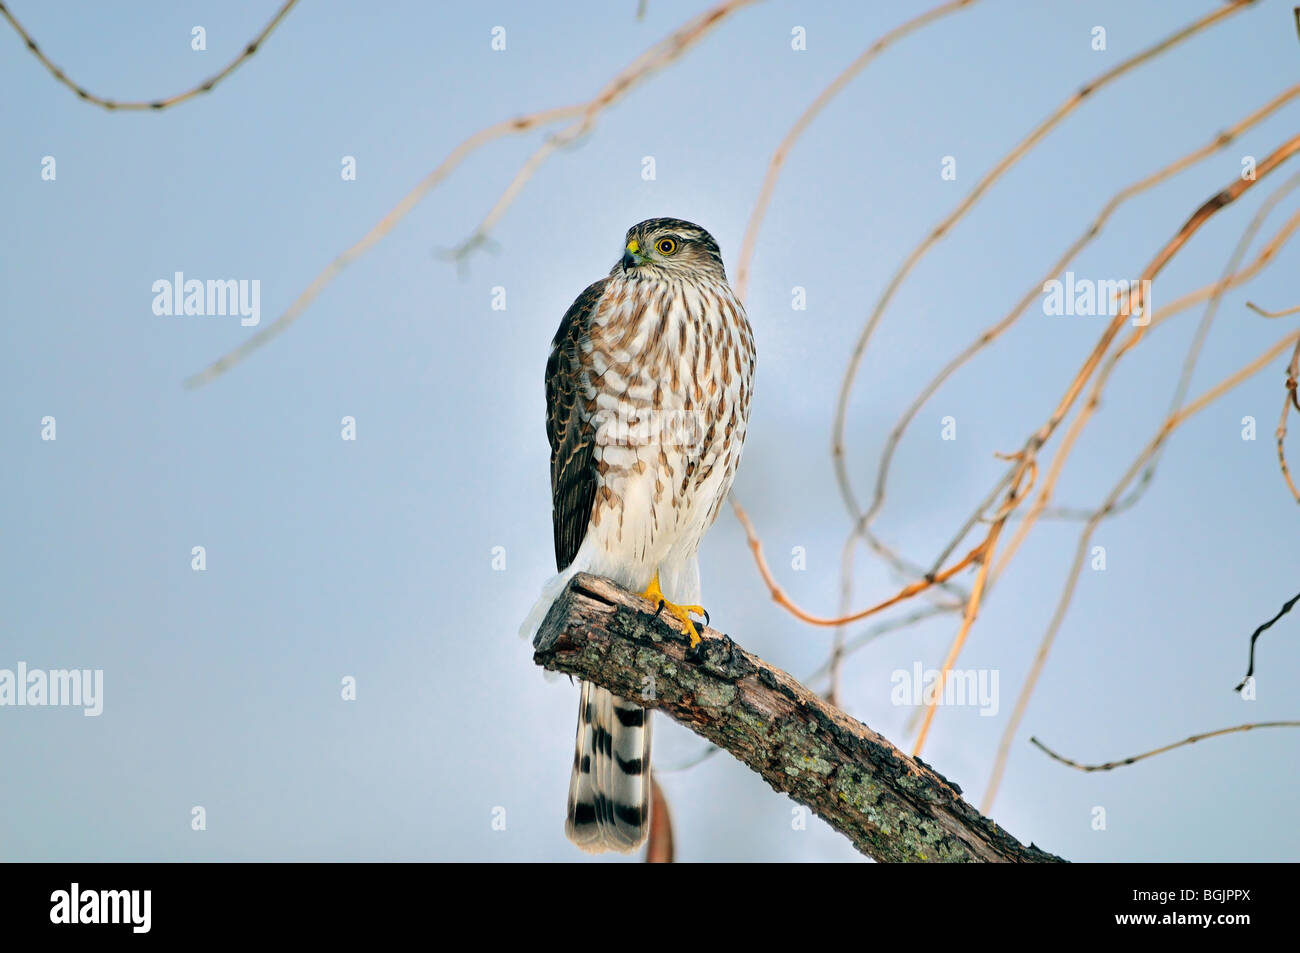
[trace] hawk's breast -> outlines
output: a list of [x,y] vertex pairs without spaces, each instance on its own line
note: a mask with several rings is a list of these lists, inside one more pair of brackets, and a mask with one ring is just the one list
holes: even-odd
[[671,554],[693,554],[731,486],[745,436],[754,366],[754,342],[743,308],[725,282],[658,281],[637,277],[613,277],[594,310],[586,338],[581,343],[585,371],[580,405],[595,433],[596,490],[588,531],[604,552],[626,566],[651,572]]

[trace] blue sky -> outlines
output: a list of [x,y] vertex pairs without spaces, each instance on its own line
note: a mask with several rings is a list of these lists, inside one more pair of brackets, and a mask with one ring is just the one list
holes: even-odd
[[[875,38],[929,3],[759,3],[734,15],[678,63],[631,92],[579,143],[548,160],[462,272],[440,254],[466,239],[546,133],[506,138],[481,149],[318,299],[295,327],[227,375],[193,392],[180,382],[253,332],[233,316],[156,316],[152,283],[173,276],[259,280],[263,326],[469,134],[505,117],[580,100],[705,4],[652,0],[641,22],[629,2],[305,4],[216,92],[162,113],[107,114],[59,87],[9,31],[0,32],[5,147],[0,150],[0,336],[0,665],[104,670],[104,712],[0,707],[0,857],[13,860],[580,859],[562,833],[577,689],[542,677],[515,630],[553,565],[541,378],[549,340],[570,301],[614,262],[627,226],[660,214],[698,221],[716,236],[731,269],[770,154],[807,103]],[[1106,761],[1237,722],[1295,718],[1300,620],[1285,619],[1260,640],[1258,700],[1237,697],[1249,632],[1298,590],[1292,531],[1298,512],[1278,473],[1273,438],[1286,357],[1177,430],[1142,503],[1099,529],[1108,569],[1085,572],[1013,751],[993,817],[1014,834],[1074,860],[1295,859],[1300,847],[1292,817],[1300,734],[1278,729],[1216,739],[1106,774],[1074,773],[1028,746],[1031,734],[1080,761]],[[809,610],[834,612],[846,516],[828,456],[833,402],[857,331],[900,261],[1006,151],[1083,82],[1216,5],[984,1],[897,44],[831,103],[791,153],[758,242],[748,306],[758,345],[757,391],[737,493],[758,525],[782,585]],[[849,413],[848,461],[863,496],[894,421],[929,377],[1016,300],[1120,187],[1186,153],[1298,80],[1300,52],[1288,2],[1265,0],[1098,93],[997,185],[905,282],[865,356]],[[1043,420],[1103,327],[1101,317],[1049,316],[1033,305],[1022,321],[929,402],[901,447],[878,531],[917,560],[932,560],[1002,471],[992,452],[1015,450]],[[11,8],[54,61],[90,89],[124,99],[174,94],[216,71],[268,20],[277,4],[132,3],[128,8],[17,2]],[[1079,527],[1057,521],[1039,526],[982,611],[959,666],[999,673],[1000,710],[940,709],[924,757],[978,800],[1010,708],[1063,585]],[[820,821],[792,830],[790,802],[728,756],[661,777],[675,813],[681,859],[852,860],[859,855]],[[1058,503],[1095,505],[1159,426],[1201,311],[1193,309],[1155,331],[1120,367],[1060,483]],[[1095,278],[1132,278],[1198,205],[1295,132],[1300,106],[1292,103],[1223,151],[1125,206],[1072,270]],[[768,601],[735,519],[725,510],[702,550],[705,601],[718,628],[799,677],[825,659],[830,633],[803,626]],[[947,616],[881,639],[852,657],[844,673],[847,710],[905,748],[912,709],[890,704],[891,672],[939,664],[957,621]],[[1263,321],[1243,304],[1296,305],[1297,251],[1289,245],[1257,280],[1227,294],[1191,386],[1196,395],[1258,354],[1296,320]],[[1203,228],[1154,285],[1158,303],[1218,278],[1244,226],[1287,168]],[[655,755],[662,770],[691,759],[703,742],[659,717]],[[899,580],[865,552],[856,560],[855,605],[891,595]],[[1269,237],[1295,205],[1291,198],[1264,225]],[[939,177],[942,156],[956,157],[956,181]],[[1242,440],[1242,417],[1258,419],[1258,440]],[[190,49],[193,26],[205,27],[207,51]],[[41,440],[43,417],[57,419],[57,441]],[[942,417],[957,420],[957,440],[940,439]],[[491,50],[492,27],[506,27],[507,49]],[[791,50],[792,27],[806,28],[807,50]],[[807,571],[789,568],[793,547],[807,551]],[[1107,28],[1107,50],[1090,48],[1095,25]],[[56,158],[57,179],[41,180],[42,157]],[[791,309],[792,287],[806,288],[807,310]],[[191,570],[192,547],[206,548],[206,570]],[[355,418],[357,440],[341,440],[342,418]]]

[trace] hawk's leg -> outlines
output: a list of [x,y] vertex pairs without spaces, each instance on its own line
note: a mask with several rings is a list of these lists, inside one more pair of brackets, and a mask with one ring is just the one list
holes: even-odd
[[642,594],[644,598],[658,603],[656,615],[661,611],[666,610],[683,622],[690,637],[690,647],[693,648],[701,642],[700,630],[690,616],[694,613],[704,616],[706,627],[709,623],[709,615],[703,607],[698,605],[679,605],[669,602],[660,588],[658,571],[657,570],[647,590]]

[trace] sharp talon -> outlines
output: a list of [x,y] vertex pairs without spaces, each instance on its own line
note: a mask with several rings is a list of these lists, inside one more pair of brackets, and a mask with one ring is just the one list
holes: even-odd
[[709,615],[703,607],[696,605],[679,605],[668,601],[659,584],[659,576],[656,572],[647,588],[642,594],[645,599],[657,602],[657,608],[653,618],[657,619],[665,609],[679,620],[685,629],[692,649],[702,642],[703,629],[692,619],[691,614],[695,613],[704,616],[706,628],[709,624]]

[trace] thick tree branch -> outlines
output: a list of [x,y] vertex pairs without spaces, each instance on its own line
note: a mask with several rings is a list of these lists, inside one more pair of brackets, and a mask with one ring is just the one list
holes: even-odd
[[571,674],[660,710],[747,764],[776,789],[805,805],[850,839],[858,850],[880,861],[1054,862],[1062,859],[1021,843],[960,798],[961,789],[801,685],[794,678],[744,651],[727,637],[709,628],[696,652],[689,652],[687,636],[673,616],[655,613],[655,605],[601,578],[579,573],[555,602],[534,639],[535,661],[546,668]]

